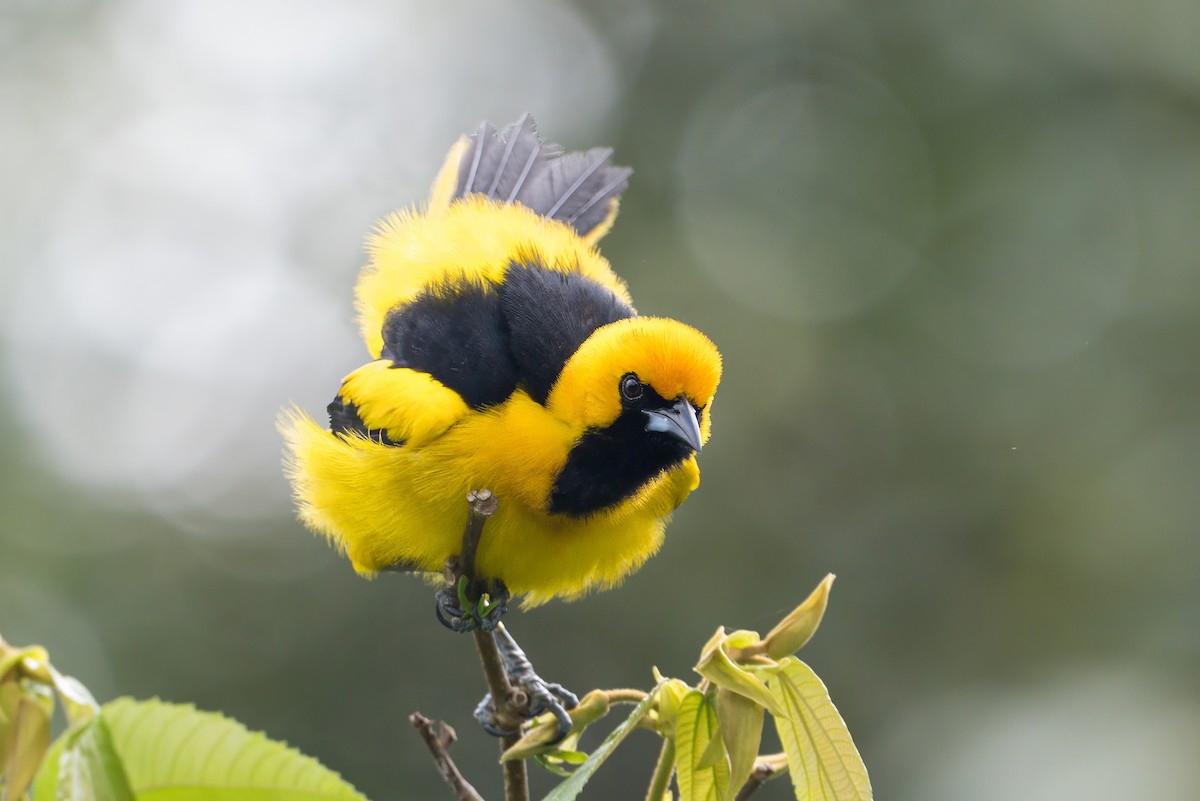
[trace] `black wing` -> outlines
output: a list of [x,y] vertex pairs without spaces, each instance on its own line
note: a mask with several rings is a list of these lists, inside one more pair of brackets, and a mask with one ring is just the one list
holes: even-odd
[[409,303],[391,310],[383,323],[383,356],[399,366],[424,371],[460,394],[469,405],[477,409],[503,403],[519,385],[540,403],[544,403],[564,364],[590,334],[602,325],[635,315],[633,310],[605,287],[579,274],[554,271],[536,264],[511,263],[498,286],[462,276],[428,288]]

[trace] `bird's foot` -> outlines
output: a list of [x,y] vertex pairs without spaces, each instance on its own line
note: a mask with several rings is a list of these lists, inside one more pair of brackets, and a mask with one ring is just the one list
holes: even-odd
[[502,581],[494,580],[487,589],[481,589],[464,574],[459,577],[456,583],[437,591],[436,615],[442,624],[455,632],[464,633],[477,630],[493,631],[506,611],[510,593]]
[[[558,742],[567,736],[573,724],[567,712],[579,704],[578,697],[560,684],[547,682],[537,675],[526,655],[504,627],[500,626],[492,632],[501,655],[509,683],[513,689],[514,700],[510,707],[515,707],[523,719],[532,719],[546,712],[552,713],[557,722],[557,732],[553,742]],[[518,729],[507,728],[498,722],[492,697],[489,692],[476,707],[474,715],[484,729],[494,736],[504,736],[516,733]]]

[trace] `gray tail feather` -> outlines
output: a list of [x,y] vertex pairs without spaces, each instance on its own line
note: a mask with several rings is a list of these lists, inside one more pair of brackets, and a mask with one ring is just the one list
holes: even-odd
[[500,134],[486,121],[473,136],[460,165],[455,198],[477,193],[509,202],[518,202],[549,218],[564,221],[584,236],[603,221],[609,213],[611,202],[627,187],[632,168],[612,165],[610,148],[595,148],[583,153],[566,153],[557,145],[543,144],[538,137],[533,119],[526,114]]

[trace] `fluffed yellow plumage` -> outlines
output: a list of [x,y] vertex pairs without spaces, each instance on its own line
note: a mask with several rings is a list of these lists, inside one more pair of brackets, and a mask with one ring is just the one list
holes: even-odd
[[711,406],[720,376],[720,355],[705,335],[675,320],[637,316],[625,285],[594,246],[612,224],[630,170],[611,165],[608,150],[565,154],[540,142],[527,116],[500,134],[486,126],[453,146],[425,208],[391,215],[369,239],[370,259],[355,288],[362,331],[372,360],[348,375],[331,407],[328,430],[297,409],[283,413],[280,425],[288,446],[287,469],[304,523],[337,543],[363,575],[391,568],[436,572],[459,550],[467,512],[464,496],[472,489],[489,487],[501,501],[479,545],[475,566],[481,577],[501,580],[529,604],[612,586],[657,551],[670,514],[700,482],[695,455],[711,431]]

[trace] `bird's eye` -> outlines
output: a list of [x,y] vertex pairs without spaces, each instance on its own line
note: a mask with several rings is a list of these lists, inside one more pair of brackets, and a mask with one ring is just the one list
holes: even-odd
[[635,373],[627,373],[621,378],[619,386],[622,399],[628,402],[635,402],[641,399],[644,393],[644,388]]

